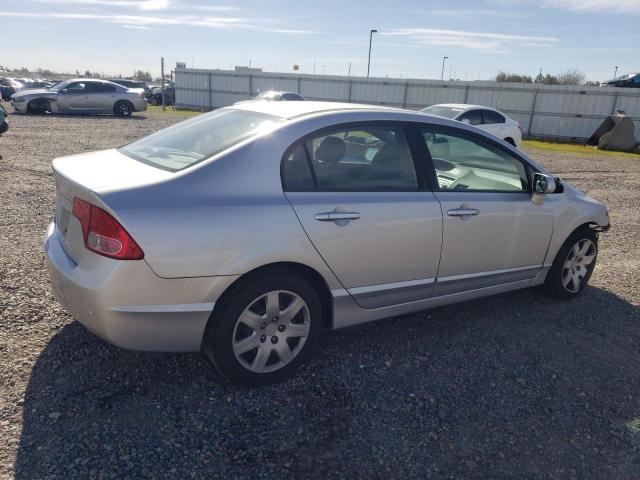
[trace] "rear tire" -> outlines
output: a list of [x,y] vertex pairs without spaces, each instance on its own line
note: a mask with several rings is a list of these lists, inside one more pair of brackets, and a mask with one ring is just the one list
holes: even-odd
[[303,276],[283,270],[273,270],[241,281],[217,305],[206,327],[202,347],[203,351],[222,374],[232,381],[249,386],[259,386],[278,382],[292,375],[311,353],[319,336],[323,324],[320,297],[313,287]]
[[544,283],[541,288],[544,293],[555,298],[563,300],[569,300],[579,295],[586,286],[593,272],[597,257],[597,234],[588,227],[583,227],[571,234],[560,249],[555,259]]
[[504,139],[504,141],[510,144],[515,147],[516,146],[515,142],[512,138],[508,137]]
[[134,108],[130,101],[122,100],[115,103],[113,111],[116,116],[123,117],[129,117],[133,114]]

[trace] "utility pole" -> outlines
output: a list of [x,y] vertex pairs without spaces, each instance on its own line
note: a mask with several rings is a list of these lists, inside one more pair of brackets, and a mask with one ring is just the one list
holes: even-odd
[[613,75],[613,80],[615,80],[617,75],[618,66],[615,66],[614,77]]
[[443,56],[442,62],[441,79],[442,81],[444,77],[444,68],[446,59],[448,59],[448,57],[447,56]]
[[165,111],[165,97],[164,76],[164,57],[161,57],[161,86],[162,106],[162,110]]
[[377,30],[375,29],[371,29],[370,32],[370,36],[369,49],[368,58],[367,73],[367,77],[369,77],[370,71],[371,52],[372,44],[372,37],[373,33],[377,33]]
[[348,77],[350,77],[351,73],[351,64],[352,64],[350,60],[348,68]]

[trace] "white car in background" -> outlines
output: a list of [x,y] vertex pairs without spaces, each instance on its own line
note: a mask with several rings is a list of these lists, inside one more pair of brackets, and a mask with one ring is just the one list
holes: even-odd
[[476,105],[464,104],[440,104],[428,106],[420,111],[422,112],[456,120],[478,127],[511,144],[520,150],[522,143],[522,126],[517,122],[498,110],[488,107]]

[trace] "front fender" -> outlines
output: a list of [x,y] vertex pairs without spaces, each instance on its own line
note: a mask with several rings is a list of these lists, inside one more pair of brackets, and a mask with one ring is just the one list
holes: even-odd
[[545,266],[551,266],[558,252],[565,241],[575,230],[584,225],[589,225],[597,231],[607,230],[609,226],[609,216],[606,206],[600,202],[590,197],[564,181],[564,193],[546,195],[545,202],[553,202],[557,213],[554,222],[554,231],[544,263]]

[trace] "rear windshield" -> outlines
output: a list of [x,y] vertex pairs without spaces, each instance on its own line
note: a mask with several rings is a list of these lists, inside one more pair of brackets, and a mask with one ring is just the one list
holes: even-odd
[[174,125],[120,148],[120,152],[144,163],[160,168],[174,172],[191,166],[224,150],[248,138],[268,132],[278,123],[284,120],[280,118],[248,111],[220,109]]
[[443,117],[450,118],[454,118],[463,111],[463,109],[454,107],[436,106],[430,106],[423,109],[420,111],[422,112]]

